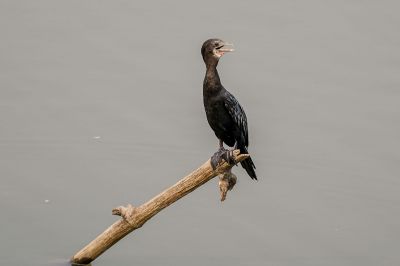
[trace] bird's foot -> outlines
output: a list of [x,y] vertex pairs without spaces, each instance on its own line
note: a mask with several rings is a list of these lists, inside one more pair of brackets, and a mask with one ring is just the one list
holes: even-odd
[[236,165],[236,163],[234,155],[234,150],[228,150],[222,147],[211,157],[211,165],[214,171],[217,168],[218,164],[222,162],[222,159],[231,165]]

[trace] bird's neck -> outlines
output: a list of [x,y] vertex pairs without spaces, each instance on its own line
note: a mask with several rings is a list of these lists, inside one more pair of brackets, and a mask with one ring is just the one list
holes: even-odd
[[207,64],[207,68],[203,86],[204,89],[210,91],[219,91],[222,87],[222,86],[218,73],[216,66],[217,67],[218,62],[211,64]]

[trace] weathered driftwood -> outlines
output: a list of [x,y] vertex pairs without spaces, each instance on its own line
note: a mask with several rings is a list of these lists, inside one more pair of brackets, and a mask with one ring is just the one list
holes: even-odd
[[[149,201],[138,207],[130,205],[126,207],[121,206],[112,210],[112,214],[121,216],[122,218],[107,229],[91,242],[72,257],[71,261],[72,265],[76,265],[89,264],[105,251],[121,239],[134,230],[139,228],[147,221],[163,209],[207,182],[217,175],[222,174],[229,170],[232,166],[225,162],[219,164],[217,168],[213,170],[209,160],[204,164],[171,187],[162,192]],[[220,182],[221,200],[225,199],[226,192],[233,187],[230,180],[222,177]],[[239,150],[234,150],[235,161],[239,162],[247,158],[250,155],[244,154],[240,154]]]

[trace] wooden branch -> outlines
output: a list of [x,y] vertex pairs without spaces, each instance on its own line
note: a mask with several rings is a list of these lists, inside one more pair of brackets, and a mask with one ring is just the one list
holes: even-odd
[[[112,214],[121,216],[122,218],[107,229],[95,239],[73,256],[71,260],[71,265],[76,265],[89,264],[109,248],[132,231],[141,227],[147,221],[163,209],[207,182],[219,174],[222,174],[231,169],[232,166],[225,162],[219,164],[215,171],[213,170],[209,160],[204,164],[171,187],[162,192],[149,201],[138,207],[130,205],[126,207],[121,206],[112,210]],[[240,154],[240,150],[234,150],[235,161],[239,162],[249,157],[249,154]],[[225,194],[228,189],[229,183]]]

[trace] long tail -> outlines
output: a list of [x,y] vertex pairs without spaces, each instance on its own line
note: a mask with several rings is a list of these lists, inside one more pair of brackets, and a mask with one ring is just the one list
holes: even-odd
[[[252,179],[257,180],[257,177],[255,171],[256,168],[251,158],[252,157],[249,157],[241,162],[242,167],[245,169],[248,174]],[[247,148],[244,146],[240,147],[239,148],[241,153],[244,154],[248,154]]]

